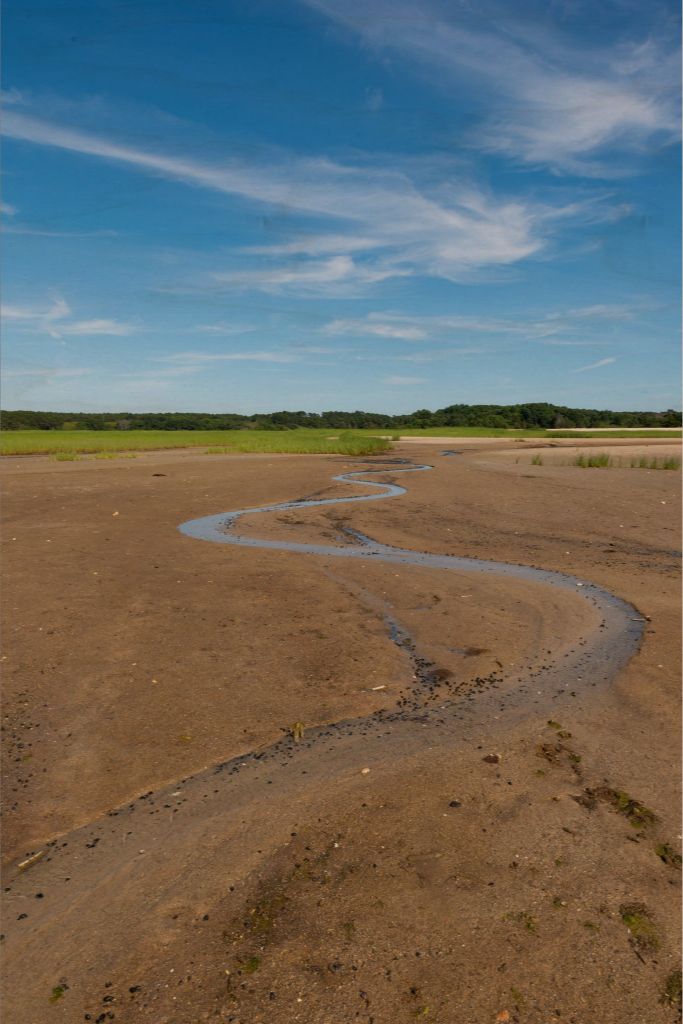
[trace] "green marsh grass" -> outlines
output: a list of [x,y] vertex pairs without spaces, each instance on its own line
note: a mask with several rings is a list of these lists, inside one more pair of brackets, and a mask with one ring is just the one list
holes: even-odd
[[382,438],[357,432],[345,432],[333,437],[329,429],[317,430],[298,429],[289,431],[259,431],[255,430],[235,431],[154,431],[150,430],[110,431],[40,431],[6,431],[0,435],[0,453],[4,455],[50,454],[62,461],[72,461],[80,454],[93,454],[103,457],[144,450],[157,450],[195,447],[215,450],[220,448],[220,453],[242,452],[364,455],[381,453],[390,449],[390,442]]
[[580,453],[568,464],[580,468],[622,468],[656,470],[679,470],[681,466],[681,457],[669,456],[658,457],[654,456],[642,456],[635,458],[612,456],[606,453]]
[[678,457],[671,456],[659,458],[650,458],[642,457],[637,460],[631,460],[630,468],[641,468],[659,470],[677,470],[681,468],[681,459]]
[[613,463],[612,457],[606,453],[579,453],[574,459],[571,464],[580,468],[609,468]]

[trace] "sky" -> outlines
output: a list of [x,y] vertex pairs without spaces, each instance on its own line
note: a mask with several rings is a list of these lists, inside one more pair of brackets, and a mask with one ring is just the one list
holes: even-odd
[[679,279],[679,65],[677,5],[657,0],[499,0],[6,0],[4,17],[3,408],[65,411],[182,411],[367,410],[394,413],[465,403],[511,404],[530,401],[622,410],[680,408]]

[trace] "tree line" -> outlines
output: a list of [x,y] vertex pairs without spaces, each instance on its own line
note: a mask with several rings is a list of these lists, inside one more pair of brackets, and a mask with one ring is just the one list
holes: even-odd
[[38,429],[45,430],[122,430],[133,429],[156,430],[283,430],[301,428],[326,428],[338,430],[377,428],[396,430],[403,428],[474,427],[520,429],[627,427],[681,427],[681,412],[670,409],[662,412],[637,411],[633,412],[573,408],[544,403],[527,403],[515,405],[476,405],[456,404],[434,411],[422,409],[407,414],[393,415],[360,411],[331,411],[320,413],[310,413],[303,411],[283,411],[266,414],[244,415],[232,413],[110,413],[45,412],[29,410],[2,411],[2,427],[6,430]]

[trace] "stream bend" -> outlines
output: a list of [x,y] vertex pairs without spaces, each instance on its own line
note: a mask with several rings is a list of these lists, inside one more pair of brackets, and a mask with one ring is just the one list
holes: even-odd
[[643,634],[644,620],[633,606],[604,588],[562,572],[525,565],[451,555],[441,555],[384,545],[355,530],[345,530],[359,543],[346,546],[323,545],[241,535],[235,528],[241,517],[250,514],[381,500],[399,496],[407,492],[401,485],[364,479],[370,474],[420,472],[432,470],[430,465],[407,465],[399,468],[393,465],[335,475],[332,480],[372,488],[374,493],[321,499],[302,499],[220,513],[188,521],[177,527],[184,535],[204,541],[336,558],[357,558],[425,568],[481,574],[539,584],[572,591],[581,599],[591,602],[598,617],[599,624],[593,634],[582,642],[583,650],[563,666],[565,670],[580,668],[584,674],[589,669],[594,682],[610,680],[625,665],[638,648]]

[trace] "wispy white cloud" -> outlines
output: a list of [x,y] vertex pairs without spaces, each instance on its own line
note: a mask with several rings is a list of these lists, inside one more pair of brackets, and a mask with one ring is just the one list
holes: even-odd
[[324,260],[302,261],[288,264],[284,266],[216,273],[212,275],[213,281],[227,287],[241,289],[253,289],[276,293],[286,290],[295,290],[299,293],[310,294],[353,293],[359,288],[394,277],[408,276],[412,273],[409,269],[375,263],[370,265],[359,264],[349,255],[337,255]]
[[608,357],[588,365],[576,369],[571,372],[575,373],[590,371],[613,363],[616,361],[616,357]]
[[[9,216],[14,216],[18,211],[16,207],[6,202],[0,202],[0,213]],[[3,230],[7,231],[7,226]]]
[[93,320],[71,321],[59,326],[59,330],[62,335],[71,336],[96,336],[100,335],[122,337],[131,335],[137,330],[136,325],[112,319],[91,319]]
[[17,306],[10,304],[3,304],[1,310],[3,318],[7,320],[24,321],[38,320],[51,322],[69,315],[71,311],[67,303],[61,298],[52,299],[51,305],[47,308],[41,307],[33,307]]
[[111,230],[77,231],[65,231],[37,228],[26,225],[18,224],[12,224],[4,227],[2,232],[5,234],[34,237],[49,238],[66,239],[70,238],[75,239],[112,238],[118,236],[118,232]]
[[101,319],[79,320],[71,319],[72,309],[62,297],[55,297],[47,308],[38,306],[30,307],[7,304],[0,307],[0,317],[5,321],[13,322],[26,329],[43,331],[56,339],[61,339],[65,336],[128,336],[134,333],[137,328],[134,324],[112,319]]
[[546,320],[560,319],[567,320],[607,320],[618,321],[631,320],[647,306],[644,302],[637,305],[627,304],[599,304],[583,307],[573,308],[568,310],[546,314]]
[[425,340],[428,336],[428,332],[424,327],[412,325],[408,318],[396,321],[391,321],[386,318],[379,320],[375,314],[371,314],[365,319],[335,319],[325,326],[325,334],[335,334],[370,335],[385,338],[413,341]]
[[[642,304],[605,304],[548,312],[536,317],[508,317],[477,315],[410,315],[387,312],[373,312],[362,318],[337,318],[323,326],[323,333],[330,335],[348,335],[360,337],[379,337],[401,341],[456,340],[472,335],[511,336],[546,344],[559,345],[594,344],[599,340],[604,340],[603,335],[588,337],[592,331],[603,331],[606,324],[613,323],[617,324],[632,320],[647,307]],[[581,336],[572,338],[573,333]]]
[[652,144],[672,142],[679,137],[678,92],[678,52],[675,44],[658,42],[655,38],[599,45],[578,44],[529,26],[501,4],[448,5],[430,0],[302,0],[306,4],[354,32],[370,47],[397,51],[443,89],[468,88],[469,94],[481,97],[483,122],[470,140],[479,147],[533,165],[542,165],[573,174],[619,176],[625,172],[624,159],[613,159],[615,151],[643,152]]
[[35,307],[17,306],[10,304],[3,304],[0,308],[0,315],[2,320],[17,323],[21,326],[44,331],[54,338],[62,337],[57,326],[64,318],[69,316],[71,312],[70,308],[64,299],[58,297],[52,300],[49,307]]
[[[449,349],[450,350],[424,351],[418,353],[407,355],[391,355],[391,362],[407,362],[413,364],[426,364],[461,354],[460,350]],[[382,363],[386,364],[387,360],[386,354],[354,354],[352,357],[354,361],[363,362]]]
[[264,247],[253,254],[285,259],[266,266],[229,268],[211,276],[212,286],[272,291],[353,292],[394,276],[427,275],[458,281],[515,264],[545,251],[562,223],[595,222],[615,214],[602,203],[588,202],[545,203],[497,196],[445,172],[437,180],[432,172],[421,184],[415,165],[385,167],[344,165],[325,159],[302,159],[279,153],[268,162],[254,163],[232,160],[215,163],[149,151],[71,128],[65,128],[12,109],[5,112],[4,132],[12,138],[124,164],[148,173],[262,204],[276,205],[302,217],[325,217],[343,230],[321,229],[318,242],[301,233],[291,242]]

